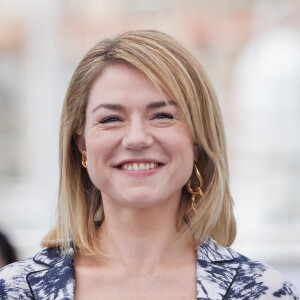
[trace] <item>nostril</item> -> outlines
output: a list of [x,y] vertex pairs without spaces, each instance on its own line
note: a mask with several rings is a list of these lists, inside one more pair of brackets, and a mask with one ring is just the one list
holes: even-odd
[[131,133],[131,134],[124,137],[122,143],[122,145],[126,148],[130,149],[137,150],[151,146],[153,142],[153,139],[151,135],[143,133],[142,134],[138,133]]

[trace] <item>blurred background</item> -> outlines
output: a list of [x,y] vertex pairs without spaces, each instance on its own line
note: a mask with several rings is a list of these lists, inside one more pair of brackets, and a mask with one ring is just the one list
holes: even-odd
[[15,248],[19,259],[34,255],[39,249],[39,243],[53,223],[58,191],[58,133],[61,107],[70,78],[81,58],[100,39],[130,29],[157,29],[173,35],[188,47],[199,59],[207,71],[215,87],[222,109],[227,137],[232,190],[238,227],[237,238],[233,246],[237,251],[275,266],[300,289],[300,80],[300,0],[130,0],[0,0],[0,230],[5,233]]

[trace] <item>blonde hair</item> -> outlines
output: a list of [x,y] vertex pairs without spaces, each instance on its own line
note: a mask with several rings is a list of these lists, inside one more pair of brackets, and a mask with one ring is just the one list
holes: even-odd
[[60,179],[57,223],[42,241],[42,247],[59,247],[65,250],[69,249],[71,239],[76,250],[83,254],[93,254],[98,253],[96,246],[96,231],[95,220],[102,221],[104,217],[100,191],[93,185],[86,171],[81,164],[81,155],[74,141],[74,134],[82,134],[85,121],[85,113],[91,87],[94,82],[105,68],[114,63],[126,63],[137,68],[149,77],[158,89],[167,93],[177,104],[181,109],[192,133],[194,142],[199,148],[199,154],[197,164],[205,183],[204,196],[196,200],[195,206],[197,213],[191,214],[190,195],[184,187],[178,215],[179,227],[183,234],[191,234],[197,247],[209,236],[215,239],[220,243],[227,246],[231,244],[235,238],[236,230],[235,219],[233,213],[233,203],[229,187],[229,177],[225,139],[221,114],[216,95],[202,66],[195,57],[173,38],[166,34],[156,31],[141,30],[126,32],[114,38],[101,41],[86,54],[75,71],[66,94],[62,112],[60,132]]

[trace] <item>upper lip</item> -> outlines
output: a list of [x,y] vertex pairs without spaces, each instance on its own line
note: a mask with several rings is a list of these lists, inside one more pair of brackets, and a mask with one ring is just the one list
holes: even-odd
[[116,163],[112,164],[113,167],[118,167],[125,164],[140,163],[151,163],[151,162],[159,164],[165,164],[161,161],[156,159],[148,158],[133,158],[131,159],[125,159]]

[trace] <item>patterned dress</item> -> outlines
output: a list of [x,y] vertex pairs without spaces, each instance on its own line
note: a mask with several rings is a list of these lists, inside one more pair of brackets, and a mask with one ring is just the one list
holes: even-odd
[[[280,272],[260,262],[251,260],[245,257],[231,249],[222,246],[212,239],[208,238],[197,251],[197,282],[197,300],[245,299],[249,300],[256,299],[262,300],[273,299],[299,299],[296,291],[293,285],[284,279]],[[74,299],[75,281],[74,261],[73,256],[74,252],[72,247],[68,253],[61,253],[57,250],[48,248],[41,251],[35,257],[9,265],[0,270],[0,300],[27,299],[46,300],[69,300]]]

